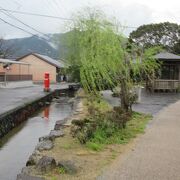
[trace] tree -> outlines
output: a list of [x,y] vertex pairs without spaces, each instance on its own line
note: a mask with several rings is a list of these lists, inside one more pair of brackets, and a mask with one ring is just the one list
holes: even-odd
[[6,45],[6,43],[4,39],[2,38],[0,38],[0,58],[7,58],[11,56],[13,54],[14,50],[13,45]]
[[150,89],[148,90],[152,91],[153,87],[154,80],[157,78],[159,69],[160,69],[161,65],[161,63],[159,62],[154,58],[156,54],[163,50],[162,49],[160,46],[156,46],[154,47],[153,47],[145,49],[142,55],[143,62],[140,66],[140,70],[141,80],[145,81],[146,85],[146,89]]
[[[64,58],[70,66],[67,69],[67,73],[72,77],[70,78],[74,81],[80,82],[80,61],[79,52],[80,54],[79,47],[79,40],[80,32],[74,28],[70,27],[70,31],[66,33],[62,36],[61,36],[59,40],[61,45],[61,50],[60,48],[62,58]],[[63,52],[62,50],[63,48]]]
[[165,23],[151,24],[141,26],[136,30],[131,33],[129,37],[138,45],[142,46],[143,48],[147,48],[157,46],[161,46],[167,50],[172,52],[177,53],[175,48],[173,47],[179,42],[180,38],[180,27],[179,25],[174,23],[164,22]]
[[73,64],[77,63],[79,65],[80,77],[81,83],[85,91],[94,95],[98,95],[100,90],[103,90],[108,87],[111,88],[115,87],[118,84],[121,88],[120,99],[121,97],[121,106],[125,111],[129,111],[131,106],[132,101],[131,90],[133,85],[134,77],[141,74],[143,68],[143,73],[147,73],[154,70],[156,66],[156,62],[148,63],[149,61],[144,62],[143,57],[139,55],[139,49],[135,46],[131,46],[127,40],[122,35],[119,31],[117,26],[112,21],[108,20],[104,14],[97,10],[91,9],[80,13],[76,18],[72,26],[73,34],[67,41],[70,46],[70,50],[73,50],[73,55],[69,52],[70,61],[74,61],[71,63]]
[[180,40],[178,40],[178,41],[173,47],[172,51],[177,54],[180,54]]

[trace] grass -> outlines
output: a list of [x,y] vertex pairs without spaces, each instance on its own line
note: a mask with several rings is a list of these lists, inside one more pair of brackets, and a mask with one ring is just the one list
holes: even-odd
[[[93,138],[88,142],[87,142],[86,146],[90,149],[95,151],[99,151],[103,149],[104,145],[109,144],[124,144],[128,143],[131,139],[136,137],[139,134],[145,133],[144,132],[147,122],[151,119],[151,117],[150,115],[146,115],[135,112],[133,112],[132,118],[127,122],[126,127],[127,128],[121,129],[116,127],[104,128],[98,128],[95,132]],[[110,134],[112,135],[107,135]]]
[[72,148],[72,145],[67,143],[65,144],[63,144],[62,147],[63,148],[67,150]]
[[57,177],[51,177],[51,180],[58,180]]
[[[124,144],[128,143],[131,139],[136,137],[139,134],[145,133],[144,132],[147,122],[152,118],[150,115],[140,114],[142,113],[133,112],[131,119],[126,123],[126,128],[119,128],[115,125],[112,123],[106,124],[105,120],[103,123],[104,118],[102,119],[96,119],[102,122],[102,126],[101,124],[93,133],[93,135],[90,139],[86,144],[87,148],[96,151],[100,151],[104,148],[106,144]],[[91,98],[86,98],[84,104],[85,102],[85,106],[87,106],[90,111],[89,115],[93,117],[94,118],[96,118],[93,113],[95,111],[99,113],[100,114],[105,114],[109,112],[111,112],[112,108],[106,101],[100,98],[95,98],[94,100],[91,96]]]
[[[134,138],[139,134],[144,133],[145,128],[147,123],[152,117],[146,115],[134,112],[131,118],[127,123],[125,129],[120,129],[113,124],[107,122],[106,120],[109,120],[109,117],[113,120],[114,116],[107,116],[103,116],[112,112],[111,107],[109,108],[106,102],[98,100],[92,103],[98,112],[100,111],[104,115],[100,116],[91,116],[90,112],[86,114],[92,118],[97,118],[99,127],[97,130],[93,129],[93,136],[86,143],[82,145],[77,138],[73,138],[69,127],[65,128],[64,131],[66,135],[62,138],[57,138],[55,142],[55,147],[51,151],[47,151],[46,154],[54,157],[58,160],[72,160],[76,162],[75,165],[77,165],[77,174],[73,175],[68,174],[67,170],[59,168],[57,168],[50,173],[46,176],[47,180],[57,180],[61,179],[66,180],[74,179],[72,180],[85,179],[96,179],[105,167],[107,167],[117,156],[121,155],[132,147],[134,141],[129,141]],[[91,105],[92,104],[85,99],[83,100],[87,103]],[[86,105],[85,108],[89,108]]]
[[92,142],[87,142],[86,145],[89,149],[96,151],[99,151],[103,149],[103,144]]
[[58,170],[59,174],[65,174],[66,172],[65,168],[61,167],[59,167]]
[[[49,175],[50,179],[51,180],[58,180],[57,176],[61,174],[62,175],[66,173],[66,171],[64,167],[59,167],[55,169],[54,168],[53,172],[52,172],[49,174],[47,174],[47,178]],[[56,174],[56,176],[52,176],[52,173]]]
[[87,109],[92,109],[99,112],[100,113],[104,113],[110,110],[112,110],[112,107],[104,100],[100,98],[93,99],[91,96],[90,98],[86,98],[83,103],[89,108]]
[[112,150],[111,159],[115,159],[117,156],[117,152],[113,151]]

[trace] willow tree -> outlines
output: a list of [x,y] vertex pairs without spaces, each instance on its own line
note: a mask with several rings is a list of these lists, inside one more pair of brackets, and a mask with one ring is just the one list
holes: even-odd
[[[70,63],[71,64],[78,63],[81,83],[85,91],[94,95],[98,95],[99,91],[102,90],[120,85],[121,89],[120,97],[121,99],[121,106],[125,111],[129,110],[131,103],[131,96],[130,91],[132,88],[134,77],[141,72],[140,68],[142,61],[135,48],[131,48],[131,52],[127,52],[127,39],[123,37],[118,27],[114,22],[114,20],[108,20],[105,15],[101,12],[97,10],[88,9],[82,12],[77,15],[71,27],[71,36],[67,40],[71,49],[73,53],[73,58]],[[147,65],[144,63],[144,67],[146,70]],[[71,54],[70,50],[68,53]]]

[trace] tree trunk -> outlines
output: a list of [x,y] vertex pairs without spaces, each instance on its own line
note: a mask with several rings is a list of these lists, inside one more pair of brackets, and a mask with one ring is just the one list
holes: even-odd
[[130,111],[129,110],[129,92],[127,83],[125,78],[122,78],[121,81],[121,90],[120,94],[121,102],[121,108],[126,112]]

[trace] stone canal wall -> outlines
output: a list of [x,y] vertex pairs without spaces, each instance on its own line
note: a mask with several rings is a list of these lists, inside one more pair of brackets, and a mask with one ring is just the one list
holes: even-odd
[[49,93],[48,93],[36,100],[31,102],[29,102],[12,110],[0,115],[0,138],[1,138],[5,135],[11,130],[16,127],[24,121],[30,116],[38,110],[43,107],[47,105],[54,97],[58,96],[62,93],[66,93],[70,90],[68,89],[61,89],[59,90],[55,90]]
[[65,135],[64,129],[71,126],[72,119],[73,120],[78,119],[83,116],[83,109],[84,111],[82,100],[84,98],[78,95],[79,93],[77,92],[74,97],[74,98],[67,102],[73,104],[72,113],[67,118],[60,120],[56,121],[53,131],[52,129],[49,134],[39,138],[39,141],[35,148],[33,152],[30,156],[27,162],[25,167],[23,167],[21,173],[17,175],[17,179],[15,180],[25,180],[29,179],[36,180],[34,179],[41,180],[45,180],[44,176],[43,178],[38,176],[42,176],[53,169],[58,167],[62,168],[68,173],[72,175],[76,173],[78,168],[74,165],[73,161],[68,160],[66,161],[58,161],[52,157],[49,157],[43,154],[44,151],[50,150],[54,148],[56,146],[55,141],[56,138],[64,137]]

